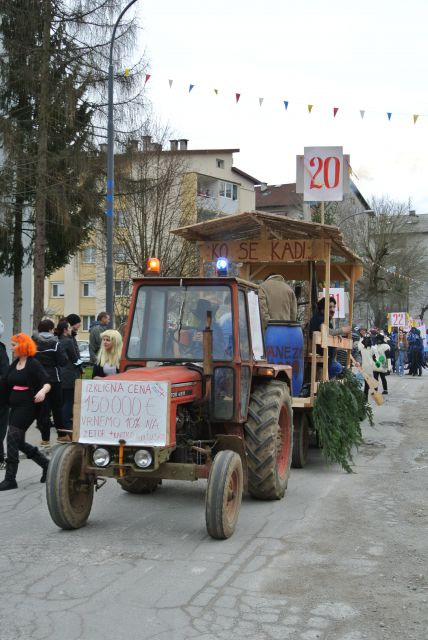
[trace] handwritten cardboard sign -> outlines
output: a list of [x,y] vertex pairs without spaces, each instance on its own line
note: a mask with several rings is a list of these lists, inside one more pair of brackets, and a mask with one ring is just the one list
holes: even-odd
[[234,261],[246,262],[303,262],[309,260],[321,259],[324,255],[324,242],[313,240],[279,239],[265,239],[263,240],[250,240],[215,242],[207,242],[199,244],[200,251],[202,258],[206,261],[215,261],[220,257],[224,257]]
[[118,380],[81,380],[80,398],[78,397],[79,389],[76,390],[75,419],[73,440],[90,444],[119,444],[119,440],[124,440],[127,445],[146,446],[164,446],[169,444],[169,424],[170,384],[166,382],[134,381],[120,379]]

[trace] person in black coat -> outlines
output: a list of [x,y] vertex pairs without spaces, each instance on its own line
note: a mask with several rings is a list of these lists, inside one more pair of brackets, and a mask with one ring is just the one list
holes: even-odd
[[[0,406],[0,469],[5,469],[4,440],[6,436],[9,416],[9,408],[6,406]],[[0,379],[7,374],[9,366],[9,360],[5,344],[0,341]],[[0,319],[0,338],[2,337],[4,330],[4,324]]]
[[38,424],[42,437],[41,446],[49,446],[51,423],[51,411],[53,418],[53,424],[57,431],[57,436],[61,438],[65,436],[62,411],[62,404],[61,367],[65,366],[67,361],[57,337],[54,334],[54,324],[52,320],[48,319],[43,319],[38,326],[38,333],[34,337],[37,347],[37,353],[35,357],[42,365],[48,374],[51,387],[50,391],[41,407]]
[[65,442],[71,440],[70,435],[72,432],[72,426],[74,395],[74,390],[76,379],[80,378],[81,372],[81,360],[76,340],[72,337],[72,329],[68,320],[64,318],[58,324],[56,331],[62,352],[66,360],[65,365],[61,367],[62,385],[62,412],[64,429],[66,430],[64,435],[58,439]]
[[15,358],[1,381],[0,398],[0,403],[10,407],[9,428],[7,438],[7,458],[5,479],[0,484],[0,491],[8,490],[17,488],[16,478],[19,461],[19,451],[23,452],[44,470],[40,481],[45,483],[49,461],[38,449],[25,441],[25,433],[37,416],[40,405],[45,399],[46,395],[50,390],[49,377],[41,364],[34,358],[37,348],[32,338],[23,332],[12,337],[12,351]]

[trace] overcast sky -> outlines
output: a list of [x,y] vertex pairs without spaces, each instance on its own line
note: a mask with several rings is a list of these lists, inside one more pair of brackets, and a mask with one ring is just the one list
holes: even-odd
[[[355,3],[348,0],[263,0],[140,0],[137,10],[141,26],[140,42],[149,60],[151,77],[146,86],[156,114],[175,130],[176,136],[189,139],[189,148],[238,148],[242,151],[235,156],[235,165],[264,182],[278,184],[295,181],[295,158],[307,146],[342,146],[350,156],[356,184],[365,197],[387,195],[406,203],[410,197],[416,213],[428,213],[427,147],[428,135],[428,92],[427,88],[428,56],[428,0],[361,0]],[[314,104],[312,114],[308,113],[308,104]],[[242,95],[236,105],[235,92]],[[334,119],[333,107],[340,108]],[[413,114],[419,115],[417,122],[413,122]],[[189,84],[196,85],[189,94]],[[363,120],[359,110],[366,111]],[[290,103],[285,111],[284,100]]]

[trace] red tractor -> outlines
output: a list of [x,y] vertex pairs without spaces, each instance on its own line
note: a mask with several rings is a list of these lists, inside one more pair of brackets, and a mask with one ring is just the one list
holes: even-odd
[[287,487],[292,455],[293,421],[290,391],[291,370],[289,366],[268,364],[266,360],[256,285],[232,277],[214,278],[144,278],[135,280],[129,320],[125,336],[120,373],[101,380],[85,381],[76,389],[73,442],[55,448],[50,465],[46,487],[49,512],[54,522],[63,529],[76,529],[85,525],[90,513],[95,489],[103,485],[108,477],[116,479],[125,492],[145,494],[157,490],[163,480],[190,480],[207,479],[206,504],[206,524],[209,535],[218,539],[228,538],[235,530],[244,489],[254,498],[266,500],[281,499]]

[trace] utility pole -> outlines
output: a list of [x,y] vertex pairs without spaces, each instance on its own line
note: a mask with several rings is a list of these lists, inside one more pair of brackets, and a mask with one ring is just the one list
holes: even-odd
[[114,105],[113,100],[113,83],[114,79],[113,70],[113,47],[117,28],[123,16],[126,12],[137,0],[131,0],[125,8],[121,12],[114,26],[110,46],[108,81],[108,122],[107,171],[106,210],[107,225],[106,250],[106,311],[110,316],[113,327],[114,325],[114,291],[113,268],[113,242],[114,220],[114,130],[113,109]]

